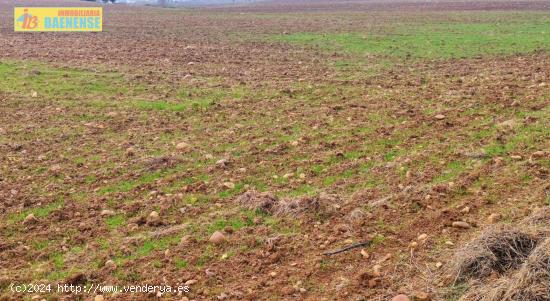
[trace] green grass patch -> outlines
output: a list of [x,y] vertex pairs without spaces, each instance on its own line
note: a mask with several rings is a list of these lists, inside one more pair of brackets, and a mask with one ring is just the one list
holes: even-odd
[[432,183],[441,183],[450,181],[456,178],[462,173],[466,170],[466,166],[463,162],[457,161],[453,161],[448,164],[442,174],[439,175],[435,177],[432,181]]
[[148,184],[153,182],[177,171],[175,167],[174,169],[171,169],[163,171],[159,171],[151,173],[147,173],[135,180],[128,180],[122,181],[116,184],[111,186],[105,187],[99,190],[99,193],[104,194],[120,192],[128,192],[142,185]]
[[179,241],[180,237],[176,235],[172,236],[169,236],[158,239],[151,239],[147,240],[132,254],[131,258],[139,258],[144,257],[150,255],[154,251],[160,250],[164,250],[171,246],[176,245]]
[[241,229],[246,226],[250,226],[254,224],[250,218],[244,218],[241,216],[239,216],[228,219],[223,218],[213,221],[207,228],[207,233],[210,234],[214,233],[216,231],[220,231],[226,228],[227,227],[231,227],[235,230],[237,230]]
[[124,215],[120,214],[112,216],[111,216],[106,219],[105,222],[110,231],[116,229],[122,225],[126,222],[126,218]]
[[180,269],[184,269],[188,267],[188,262],[185,260],[177,258],[177,259],[174,260],[174,264],[176,268]]
[[[0,90],[12,93],[32,95],[32,91],[37,92],[39,99],[45,97],[65,97],[71,95],[71,102],[75,105],[78,98],[78,104],[87,103],[91,98],[106,97],[127,94],[129,91],[128,85],[124,83],[123,74],[104,72],[99,73],[68,68],[53,68],[41,63],[29,62],[0,61]],[[109,106],[114,106],[113,103],[102,102],[102,105]],[[132,88],[134,91],[141,90],[137,86]]]
[[197,258],[196,265],[198,267],[202,267],[207,264],[214,259],[215,256],[214,253],[212,245],[207,245],[204,251],[198,259]]
[[302,196],[306,195],[311,196],[316,194],[318,190],[317,188],[308,184],[305,184],[285,193],[281,193],[280,195],[282,196],[295,197]]
[[8,219],[8,223],[13,223],[22,222],[28,215],[33,214],[37,218],[44,218],[48,216],[52,212],[64,206],[64,200],[58,200],[46,205],[40,207],[32,208],[24,211],[20,213],[11,215]]
[[176,103],[164,101],[136,101],[135,106],[143,110],[169,111],[178,112],[183,111],[194,105],[191,103],[186,103],[180,102]]
[[49,240],[39,240],[34,242],[33,241],[33,245],[32,243],[34,249],[40,251],[38,250],[42,250],[49,246],[50,242]]
[[157,109],[167,108],[171,110],[182,110],[190,107],[196,109],[206,109],[212,105],[224,100],[239,100],[250,94],[250,91],[241,86],[226,87],[224,86],[218,85],[216,86],[194,87],[182,87],[177,93],[177,98],[184,101],[174,106],[157,105]]
[[218,196],[221,198],[228,198],[236,195],[243,192],[244,190],[244,183],[236,183],[234,188],[227,189],[218,193]]
[[388,28],[386,33],[361,33],[357,32],[335,33],[298,33],[286,35],[273,36],[275,40],[296,44],[309,45],[330,51],[340,51],[346,53],[365,55],[367,54],[388,57],[441,58],[453,58],[472,57],[482,55],[494,55],[532,52],[538,49],[550,49],[550,18],[538,15],[534,18],[509,22],[475,23],[461,23],[433,24],[409,26],[402,25],[392,29]]

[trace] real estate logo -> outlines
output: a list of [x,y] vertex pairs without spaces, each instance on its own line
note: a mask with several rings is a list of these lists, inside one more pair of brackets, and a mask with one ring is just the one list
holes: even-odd
[[73,32],[102,31],[102,20],[103,12],[101,7],[14,7],[14,31],[21,32],[41,32],[45,31],[60,32]]

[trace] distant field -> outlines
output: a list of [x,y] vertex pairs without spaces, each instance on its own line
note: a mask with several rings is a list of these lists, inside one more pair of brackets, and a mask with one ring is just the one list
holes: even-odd
[[[421,10],[416,2],[325,1],[268,3],[245,6],[186,10],[116,5],[105,6],[105,32],[96,34],[13,34],[10,11],[17,1],[0,1],[0,246],[0,300],[32,300],[34,294],[12,294],[8,290],[11,283],[135,284],[190,284],[189,300],[388,300],[399,293],[436,300],[455,300],[477,288],[465,280],[455,281],[450,272],[455,251],[493,223],[515,226],[537,208],[550,206],[550,134],[550,18],[544,1],[429,2]],[[105,294],[106,300],[134,300],[138,299],[186,300],[174,293],[160,296]],[[50,300],[89,300],[94,294],[78,296],[55,293],[37,294]],[[328,256],[321,253],[369,240],[372,245]],[[82,5],[71,0],[29,2],[36,5]],[[228,240],[219,244],[208,241],[217,230]]]

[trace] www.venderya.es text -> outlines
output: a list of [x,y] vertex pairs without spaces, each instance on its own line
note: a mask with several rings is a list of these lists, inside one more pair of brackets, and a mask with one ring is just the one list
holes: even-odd
[[183,285],[177,285],[173,286],[169,285],[151,285],[147,284],[137,285],[114,285],[92,284],[83,285],[65,284],[17,284],[11,283],[9,287],[10,292],[15,293],[34,293],[32,294],[49,293],[76,294],[107,293],[143,293],[148,294],[155,293],[159,293],[163,294],[168,293],[188,293],[190,290],[189,286]]

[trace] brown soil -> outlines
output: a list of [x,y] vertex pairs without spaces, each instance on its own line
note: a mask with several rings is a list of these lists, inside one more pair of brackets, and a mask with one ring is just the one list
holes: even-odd
[[[549,106],[550,56],[547,51],[518,55],[398,63],[383,72],[357,79],[342,79],[329,63],[344,59],[348,55],[247,38],[264,34],[368,27],[404,17],[444,19],[446,10],[549,9],[547,1],[435,2],[424,11],[411,2],[374,2],[348,1],[339,6],[343,15],[312,15],[306,18],[266,18],[237,12],[325,11],[337,5],[327,2],[252,5],[246,8],[219,8],[178,11],[145,7],[107,6],[103,34],[18,34],[11,31],[11,8],[17,1],[0,1],[0,60],[45,62],[49,68],[76,68],[100,76],[114,71],[122,74],[121,92],[104,99],[121,107],[85,105],[92,94],[71,95],[72,106],[63,95],[31,97],[32,85],[17,92],[0,90],[0,204],[0,294],[15,301],[31,295],[4,294],[9,283],[58,282],[121,284],[179,284],[195,278],[188,299],[215,300],[224,292],[229,300],[386,300],[397,294],[428,293],[435,301],[447,298],[452,282],[438,262],[447,267],[454,249],[488,224],[487,216],[498,211],[510,223],[521,219],[549,199],[547,152],[533,157],[533,153],[550,148],[548,136],[534,133],[533,145],[519,141],[513,152],[491,156],[479,152],[489,144],[512,140],[518,132],[513,130],[489,131],[479,139],[472,136],[514,117],[519,128],[547,126],[549,121],[537,116]],[[175,100],[182,85],[225,90],[243,87],[256,93],[233,101],[224,99],[204,110],[147,111],[131,105],[135,99]],[[366,258],[358,249],[328,257],[321,253],[364,240],[374,240]],[[207,241],[218,220],[230,221],[220,229],[229,238],[226,244],[213,246]],[[277,196],[264,198],[257,206],[238,197],[258,187]],[[50,213],[33,221],[9,221],[16,215],[52,205]],[[452,161],[465,162],[465,168],[455,176],[434,181]],[[108,209],[125,216],[125,223],[114,230],[106,224]],[[399,141],[353,158],[353,154],[380,139]],[[139,254],[151,236],[154,243],[176,234],[175,241]],[[85,2],[33,0],[24,5],[91,5]],[[106,300],[158,300],[155,296],[119,294]],[[295,200],[298,207],[269,211],[280,203]],[[48,269],[66,271],[54,280],[43,277]],[[464,229],[451,226],[454,221],[466,221],[472,228]],[[185,140],[192,151],[178,151],[175,145]],[[113,269],[107,262],[112,258],[127,258]],[[160,222],[147,222],[151,211],[159,212]],[[318,188],[306,197],[299,193],[305,186]],[[263,209],[248,217],[243,208]],[[79,300],[75,295],[59,295],[60,300]],[[177,258],[186,260],[187,268],[176,267]],[[158,172],[163,174],[151,181],[142,178]],[[166,295],[161,300],[180,300],[182,296]],[[56,256],[64,257],[60,268],[55,265]],[[50,241],[45,247],[35,247],[43,240]],[[434,114],[445,114],[444,120],[434,119]],[[314,169],[317,164],[326,170],[318,173]],[[373,123],[374,112],[383,118]],[[390,161],[388,154],[400,154]],[[131,182],[130,188],[116,188]]]

